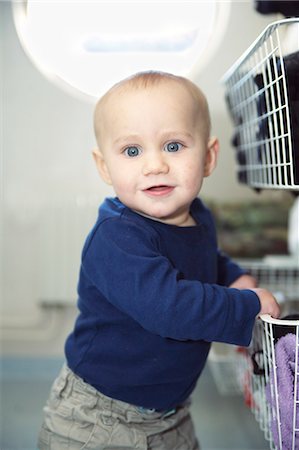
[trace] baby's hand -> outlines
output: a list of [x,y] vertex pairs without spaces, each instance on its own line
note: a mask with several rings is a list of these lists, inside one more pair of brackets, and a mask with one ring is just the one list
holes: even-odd
[[267,290],[262,288],[254,288],[256,289],[251,289],[258,295],[261,305],[261,309],[258,315],[259,316],[263,314],[268,314],[272,317],[274,318],[278,318],[280,314],[280,308],[276,300],[272,294]]
[[229,286],[230,288],[243,289],[249,289],[256,288],[257,286],[257,282],[255,278],[250,275],[246,274],[243,274],[238,278]]

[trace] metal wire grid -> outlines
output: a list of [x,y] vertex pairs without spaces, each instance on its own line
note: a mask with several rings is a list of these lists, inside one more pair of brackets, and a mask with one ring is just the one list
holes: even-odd
[[[299,339],[298,335],[299,325],[299,321],[293,321],[285,322],[281,320],[275,320],[270,317],[264,316],[261,321],[257,321],[253,335],[250,352],[246,355],[247,364],[246,380],[249,372],[249,385],[247,395],[247,403],[250,407],[267,441],[271,450],[299,450],[298,441],[299,434],[298,421],[298,410],[299,406],[298,389],[299,376],[298,369],[298,348]],[[284,446],[284,438],[281,425],[282,421],[286,419],[281,412],[281,404],[282,398],[279,388],[277,372],[277,365],[275,353],[275,337],[274,326],[277,325],[286,329],[285,333],[289,331],[287,328],[291,326],[294,328],[294,323],[296,328],[296,337],[294,387],[294,394],[292,415],[290,427],[292,430],[292,446]],[[248,395],[251,396],[248,402]],[[275,431],[275,438],[272,436]]]
[[[252,342],[247,359],[247,369],[250,373],[250,386],[249,390],[251,395],[250,407],[265,437],[269,442],[270,450],[286,450],[283,446],[280,425],[279,391],[277,383],[275,353],[274,347],[275,343],[272,323],[257,321],[254,329]],[[263,261],[244,261],[242,264],[258,281],[260,285],[267,288],[272,292],[281,293],[282,299],[287,303],[282,303],[282,307],[290,304],[293,311],[299,311],[299,264],[288,262],[284,264],[276,263],[268,264]],[[298,431],[295,429],[298,400],[297,397],[294,401],[294,410],[293,445],[292,450],[299,450],[295,445],[295,433]],[[279,444],[276,446],[273,440],[272,429],[273,423],[277,424]],[[269,386],[269,394],[275,407],[272,407],[266,397],[266,386]],[[296,347],[296,353],[298,358],[298,332],[299,326],[297,326]],[[255,363],[257,367],[262,368],[262,374],[254,368]],[[298,372],[298,360],[296,362],[296,372]],[[298,380],[298,373],[296,373],[295,384]],[[296,383],[294,391],[298,394]],[[280,326],[286,326],[282,320]]]
[[[264,331],[261,322],[257,320],[249,353],[247,349],[240,350],[236,347],[223,344],[213,344],[209,359],[209,366],[219,393],[222,395],[243,394],[246,402],[251,409],[260,427],[264,432],[267,440],[270,440],[269,429],[270,412],[268,403],[266,402],[265,393],[266,378],[254,374],[252,364],[252,354],[254,354],[258,366],[263,367],[267,370],[268,366],[264,361],[271,361],[271,354],[264,342]],[[259,285],[269,289],[270,291],[282,294],[282,298],[292,303],[297,311],[299,311],[299,269],[298,264],[282,264],[278,262],[269,264],[262,260],[240,260],[239,262],[242,267],[248,270],[258,281]],[[264,347],[265,351],[261,351]]]
[[[298,421],[299,396],[298,391],[299,374],[298,361],[299,337],[299,321],[290,321],[286,324],[281,320],[274,320],[270,317],[264,316],[261,323],[257,323],[253,341],[253,348],[262,348],[263,366],[263,377],[258,374],[253,374],[252,379],[252,392],[255,399],[258,396],[260,400],[259,404],[252,402],[252,409],[259,424],[264,433],[265,437],[269,442],[271,450],[299,450],[298,437],[299,429],[297,425]],[[281,422],[287,418],[281,416],[281,404],[282,400],[279,390],[277,371],[277,365],[275,353],[275,339],[274,326],[279,325],[286,328],[286,334],[290,326],[295,327],[296,331],[294,382],[293,391],[294,393],[291,428],[292,426],[291,447],[285,448]],[[266,397],[266,391],[267,387],[269,391],[268,400]],[[276,438],[273,439],[274,426]],[[270,405],[269,398],[272,400]]]
[[[257,369],[267,372],[267,365],[265,362],[266,358],[264,348],[265,341],[261,322],[257,321],[255,327],[251,348],[247,361],[250,372],[251,390],[251,395],[252,397],[250,405],[251,409],[254,414],[255,418],[259,424],[261,429],[264,433],[266,439],[270,441],[269,426],[269,406],[266,400],[265,390],[266,382],[266,377],[261,375]],[[254,361],[256,368],[253,367],[253,361]]]
[[292,130],[291,128],[289,99],[284,60],[281,49],[281,36],[282,28],[294,23],[299,23],[299,19],[287,19],[270,25],[225,76],[226,94],[227,103],[235,125],[233,144],[236,148],[238,165],[238,178],[240,182],[245,183],[257,189],[262,188],[299,189],[298,165],[299,159],[295,157],[299,152],[299,148],[293,148]]
[[[240,262],[243,268],[249,271],[258,281],[259,285],[266,288],[275,293],[281,293],[285,299],[299,301],[299,267],[298,263],[283,265],[278,262],[275,264],[269,264],[261,260],[245,260]],[[299,309],[299,302],[298,304]]]
[[244,355],[238,347],[231,345],[220,343],[213,343],[209,355],[208,364],[218,391],[220,395],[224,396],[226,395],[243,394],[244,390],[244,386],[243,379],[247,369],[248,365]]
[[[252,369],[251,378],[251,389],[252,401],[250,406],[255,418],[259,424],[260,428],[264,433],[265,438],[269,443],[271,450],[277,450],[272,438],[271,426],[273,413],[276,421],[276,407],[273,411],[266,398],[266,387],[269,382],[270,376],[270,368],[275,367],[273,359],[274,351],[271,342],[273,342],[273,335],[271,336],[271,330],[264,326],[262,322],[257,322],[254,332],[252,346],[250,354],[256,365],[260,368],[261,372],[260,374],[257,370]],[[274,391],[275,387],[273,383],[271,383],[271,398],[275,398]],[[249,358],[249,364],[252,364],[251,358]],[[276,394],[277,392],[277,382],[276,384]]]

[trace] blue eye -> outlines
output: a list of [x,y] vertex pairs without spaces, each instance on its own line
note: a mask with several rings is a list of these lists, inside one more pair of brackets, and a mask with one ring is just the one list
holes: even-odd
[[171,152],[177,152],[182,146],[183,145],[177,142],[171,142],[167,144],[166,143],[165,149],[166,151]]
[[139,155],[141,152],[139,148],[135,146],[129,146],[131,147],[127,147],[124,152],[127,156],[131,157],[135,157]]

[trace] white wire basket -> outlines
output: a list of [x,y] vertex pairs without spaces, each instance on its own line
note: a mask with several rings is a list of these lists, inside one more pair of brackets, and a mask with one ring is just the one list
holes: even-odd
[[[264,31],[223,77],[223,81],[225,85],[227,105],[234,123],[234,134],[232,143],[236,150],[239,181],[257,190],[268,188],[299,191],[299,17],[276,22],[268,26]],[[247,404],[252,410],[272,450],[299,450],[299,373],[298,362],[299,340],[299,274],[298,253],[290,257],[269,257],[259,261],[242,261],[242,265],[258,280],[260,286],[264,287],[275,293],[281,302],[283,319],[274,319],[269,316],[264,316],[256,322],[250,349],[234,347],[223,353],[228,353],[226,360],[230,368],[230,380],[225,390],[216,383],[227,384],[223,370],[225,357],[213,344],[209,361],[216,384],[220,392],[230,393],[243,392]],[[229,385],[234,388],[229,392]]]
[[277,296],[279,301],[293,302],[299,309],[299,255],[269,255],[260,260],[242,259],[238,260],[239,264],[253,276],[258,282],[259,286],[266,288]]
[[209,355],[208,363],[212,376],[217,388],[218,393],[222,396],[243,395],[244,391],[244,375],[247,371],[247,351],[243,348],[228,344],[213,342]]
[[209,366],[219,393],[223,395],[243,395],[246,404],[252,411],[272,450],[299,450],[299,368],[298,364],[299,338],[299,268],[298,259],[287,256],[269,256],[261,260],[244,260],[239,262],[258,280],[260,285],[275,293],[280,300],[282,315],[285,319],[273,319],[266,315],[256,321],[252,341],[249,348],[244,348],[223,344],[213,344],[209,357]]
[[[281,20],[269,25],[264,31],[223,77],[226,90],[226,97],[228,108],[234,122],[234,134],[232,143],[236,150],[238,180],[258,190],[268,188],[295,190],[299,190],[299,37],[299,18]],[[291,44],[285,45],[288,36],[292,36]]]
[[249,403],[257,421],[264,432],[265,437],[269,442],[271,450],[299,450],[299,394],[298,390],[299,374],[298,358],[299,342],[299,314],[291,316],[288,320],[274,319],[267,315],[262,316],[256,325],[252,344],[251,369],[249,364],[250,381],[247,392],[250,396]]

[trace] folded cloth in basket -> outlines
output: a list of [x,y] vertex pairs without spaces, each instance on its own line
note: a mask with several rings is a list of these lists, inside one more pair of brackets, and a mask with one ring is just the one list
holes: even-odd
[[[281,430],[282,446],[283,450],[292,450],[294,427],[293,419],[294,421],[295,382],[296,335],[289,333],[279,339],[275,347],[276,365],[277,390],[279,394],[280,430]],[[274,391],[274,374],[273,369],[270,373],[270,381],[266,387],[266,396],[267,400],[271,406],[273,411],[276,411],[276,399]],[[273,418],[271,425],[273,441],[277,448],[281,448],[279,442],[279,437],[278,424],[276,418]],[[299,448],[299,434],[295,435],[295,449]],[[299,417],[297,417],[296,429],[299,423]],[[297,404],[297,416],[299,416],[299,409]],[[298,398],[298,386],[297,388],[297,400]],[[271,383],[272,385],[272,395],[271,392]]]

